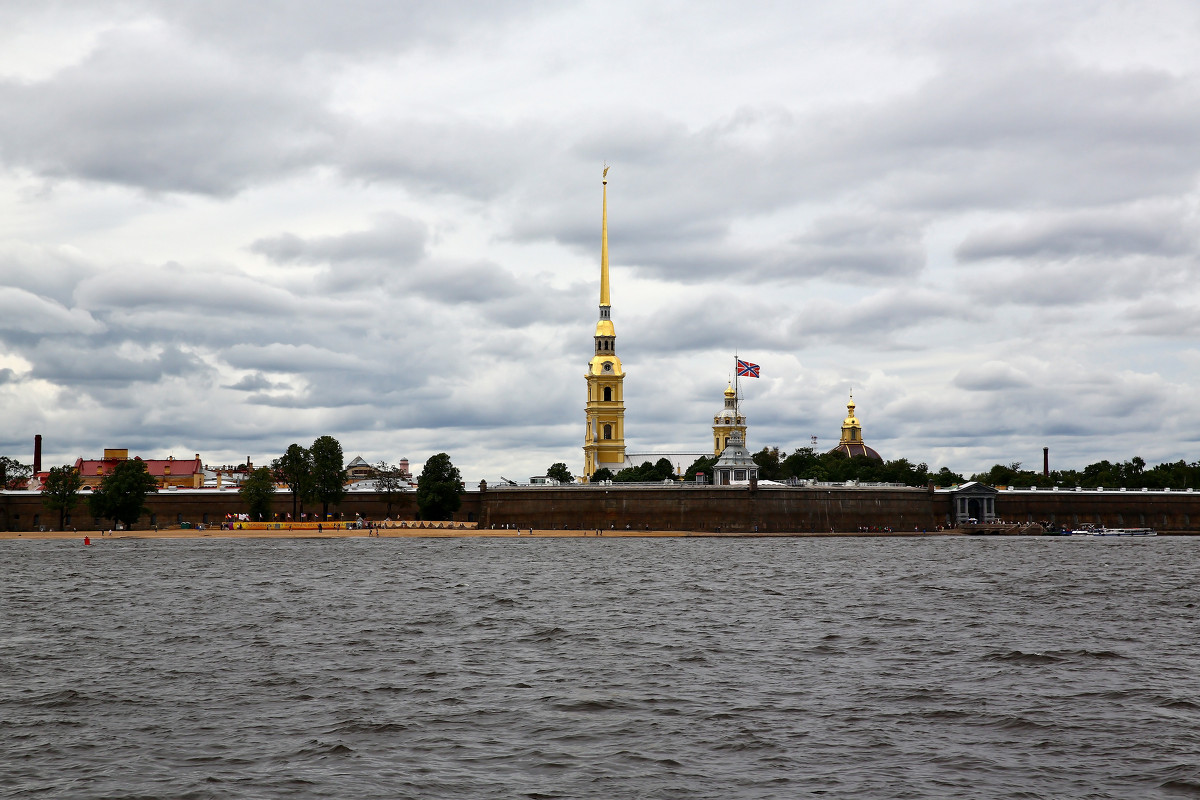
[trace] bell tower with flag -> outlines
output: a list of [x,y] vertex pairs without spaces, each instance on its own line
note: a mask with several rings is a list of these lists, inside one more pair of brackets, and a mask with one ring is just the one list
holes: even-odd
[[602,176],[602,216],[601,277],[599,315],[594,337],[594,355],[590,361],[587,376],[586,428],[583,448],[585,461],[583,475],[589,482],[597,469],[608,468],[615,472],[622,468],[625,460],[623,382],[625,376],[621,362],[615,351],[615,331],[610,314],[609,264],[607,230],[607,174],[609,167],[605,165]]

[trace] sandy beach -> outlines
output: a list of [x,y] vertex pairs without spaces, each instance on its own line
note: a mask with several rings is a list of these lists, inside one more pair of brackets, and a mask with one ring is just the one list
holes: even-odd
[[526,529],[518,530],[484,529],[391,528],[387,529],[303,530],[259,530],[181,529],[114,531],[109,534],[103,531],[46,531],[0,532],[0,540],[77,540],[82,543],[86,536],[93,545],[119,539],[190,539],[213,538],[238,539],[286,539],[379,538],[675,538],[701,537],[712,538],[753,538],[859,536],[866,537],[959,535],[957,531],[907,532],[768,532],[722,533],[701,531],[647,530],[556,530]]

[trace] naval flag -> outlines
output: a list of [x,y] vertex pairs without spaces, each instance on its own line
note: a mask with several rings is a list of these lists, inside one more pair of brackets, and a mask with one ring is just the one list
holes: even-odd
[[742,377],[749,377],[760,378],[760,366],[740,359],[736,359],[737,372],[737,376]]

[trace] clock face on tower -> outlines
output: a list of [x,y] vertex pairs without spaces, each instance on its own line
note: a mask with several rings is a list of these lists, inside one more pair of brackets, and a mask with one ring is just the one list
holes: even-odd
[[603,371],[606,373],[611,373],[613,369],[613,362],[605,361],[602,366]]

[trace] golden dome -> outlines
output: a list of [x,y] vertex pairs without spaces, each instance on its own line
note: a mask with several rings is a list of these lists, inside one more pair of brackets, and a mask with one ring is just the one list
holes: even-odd
[[[589,373],[596,375],[607,375],[618,376],[623,375],[621,362],[618,356],[610,354],[595,355],[589,362]],[[607,363],[608,367],[604,367]]]
[[734,397],[736,393],[734,389],[731,384],[730,384],[724,392],[724,396],[728,398]]
[[611,319],[602,319],[597,322],[595,334],[597,336],[615,337],[615,329]]

